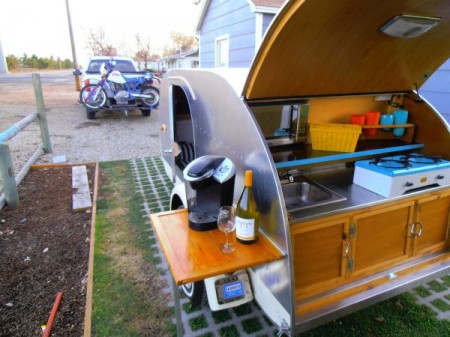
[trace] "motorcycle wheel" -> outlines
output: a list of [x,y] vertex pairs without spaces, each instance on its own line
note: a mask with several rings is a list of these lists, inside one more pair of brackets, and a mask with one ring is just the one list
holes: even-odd
[[145,87],[142,91],[142,94],[152,96],[149,98],[144,98],[143,101],[144,104],[150,107],[154,107],[158,105],[160,97],[158,89],[152,86],[147,86],[149,87]]
[[107,100],[107,96],[104,90],[100,87],[95,84],[90,84],[83,87],[80,92],[80,101],[85,107],[93,109],[98,109],[104,106]]
[[95,117],[96,111],[86,107],[86,115],[87,119],[94,119]]

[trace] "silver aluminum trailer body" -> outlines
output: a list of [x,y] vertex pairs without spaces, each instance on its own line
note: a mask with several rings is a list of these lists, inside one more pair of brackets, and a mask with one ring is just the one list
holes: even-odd
[[[271,303],[262,303],[262,307],[269,311],[268,315],[276,324],[288,327],[292,325],[293,301],[293,292],[291,281],[293,279],[291,261],[288,257],[290,252],[289,225],[285,206],[284,208],[280,181],[266,142],[250,110],[239,94],[248,71],[244,69],[231,69],[225,72],[210,70],[172,70],[167,73],[161,87],[160,120],[162,126],[161,139],[161,150],[168,176],[173,178],[173,182],[178,183],[172,201],[177,198],[183,199],[183,186],[181,170],[175,163],[173,152],[174,143],[188,142],[194,145],[195,157],[211,154],[220,155],[230,158],[236,166],[236,187],[244,185],[244,173],[246,169],[252,169],[255,183],[255,193],[260,211],[260,228],[287,257],[282,260],[252,269],[250,273],[254,287],[256,300],[260,303],[269,301]],[[187,105],[179,106],[180,97],[187,98]],[[234,196],[235,202],[239,197],[240,189],[235,187]],[[176,208],[180,204],[172,204],[172,208]],[[189,111],[184,110],[188,107]]]
[[[167,73],[161,85],[161,100],[159,109],[161,150],[167,174],[176,185],[172,193],[171,208],[175,209],[187,203],[181,173],[185,163],[197,157],[210,154],[226,156],[234,162],[237,171],[234,201],[238,199],[246,168],[254,171],[255,194],[261,213],[261,229],[286,256],[282,260],[249,270],[256,300],[270,319],[282,329],[302,331],[339,317],[409,289],[420,283],[448,272],[450,265],[447,259],[429,264],[429,268],[419,268],[403,277],[394,278],[378,286],[371,287],[370,279],[383,278],[385,272],[396,274],[401,268],[412,268],[432,259],[434,255],[420,257],[364,277],[346,280],[338,287],[304,297],[298,296],[297,282],[301,281],[301,273],[294,268],[294,255],[300,247],[296,246],[294,252],[290,228],[290,220],[283,193],[280,176],[291,168],[295,170],[298,160],[284,159],[287,163],[276,163],[267,132],[265,106],[286,105],[309,106],[307,122],[348,123],[348,115],[382,107],[378,99],[393,98],[387,104],[396,103],[394,99],[401,97],[413,123],[417,125],[413,143],[422,143],[426,153],[450,157],[450,137],[448,125],[433,107],[421,98],[417,91],[420,86],[450,55],[450,8],[446,0],[417,0],[380,2],[375,0],[288,0],[270,26],[250,69],[224,69],[172,70]],[[323,298],[358,287],[365,290],[305,313],[300,312],[305,302]],[[316,214],[310,210],[302,210],[296,225],[308,219],[325,217],[326,213]],[[389,200],[375,199],[364,206],[377,205],[406,198],[402,196]],[[310,140],[297,139],[298,132],[292,144],[301,147]],[[317,169],[320,165],[304,166],[309,170]],[[356,194],[348,194],[350,200],[358,199]],[[346,164],[355,160],[349,154]],[[278,124],[276,132],[284,129]],[[297,132],[300,118],[297,113]],[[352,205],[348,209],[355,210],[357,206]],[[358,189],[351,187],[351,193]],[[334,210],[335,214],[343,210]]]

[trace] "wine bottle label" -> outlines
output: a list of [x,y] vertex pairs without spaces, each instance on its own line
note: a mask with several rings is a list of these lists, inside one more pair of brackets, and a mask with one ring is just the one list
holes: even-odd
[[236,236],[238,238],[242,240],[254,240],[255,238],[255,220],[253,219],[246,219],[236,216],[235,220]]

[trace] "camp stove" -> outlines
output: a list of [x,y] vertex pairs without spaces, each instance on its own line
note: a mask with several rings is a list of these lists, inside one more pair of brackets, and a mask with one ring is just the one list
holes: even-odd
[[448,161],[436,156],[428,156],[418,153],[402,155],[359,161],[355,161],[355,170],[353,179],[353,183],[361,186],[371,191],[387,198],[394,197],[426,188],[446,185],[450,185],[450,161]]

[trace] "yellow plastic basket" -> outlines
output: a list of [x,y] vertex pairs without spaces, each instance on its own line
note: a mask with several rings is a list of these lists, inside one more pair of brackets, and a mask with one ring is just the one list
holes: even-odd
[[318,150],[342,152],[354,152],[357,144],[358,138],[361,133],[361,128],[359,125],[347,124],[340,124],[326,123],[324,124],[311,124],[310,129],[312,148],[314,150]]

